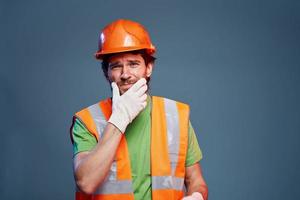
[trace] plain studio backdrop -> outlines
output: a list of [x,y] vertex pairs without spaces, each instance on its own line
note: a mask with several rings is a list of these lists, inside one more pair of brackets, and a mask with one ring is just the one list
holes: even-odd
[[72,147],[69,134],[72,116],[75,112],[83,108],[111,95],[110,88],[101,71],[100,62],[94,59],[93,55],[97,48],[97,41],[100,29],[107,24],[119,18],[131,19],[142,23],[148,30],[157,49],[157,60],[151,82],[151,93],[188,103],[191,107],[191,120],[196,132],[204,156],[201,162],[205,178],[209,187],[209,196],[211,200],[300,199],[300,105],[300,1],[284,0],[230,0],[156,1],[71,0],[67,1],[53,0],[46,1],[36,0],[1,0],[0,7],[1,35],[0,56],[1,120],[0,159],[0,199],[24,199],[37,200],[58,199],[65,200],[74,198],[74,183],[72,171]]

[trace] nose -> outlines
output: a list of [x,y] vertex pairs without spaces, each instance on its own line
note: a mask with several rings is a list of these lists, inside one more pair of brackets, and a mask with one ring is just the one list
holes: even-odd
[[123,79],[123,81],[131,78],[131,74],[130,69],[128,66],[124,65],[123,64],[121,76],[120,77],[122,81]]

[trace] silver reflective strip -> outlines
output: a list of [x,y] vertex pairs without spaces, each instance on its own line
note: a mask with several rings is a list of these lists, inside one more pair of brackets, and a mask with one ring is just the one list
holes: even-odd
[[97,190],[94,194],[122,194],[133,193],[132,186],[132,184],[130,180],[121,180],[117,181],[107,181],[102,184]]
[[109,174],[107,178],[109,181],[116,181],[117,179],[117,165],[116,161],[113,161],[111,166],[110,169]]
[[165,104],[166,122],[167,126],[168,144],[169,156],[171,164],[172,172],[172,176],[177,166],[179,150],[180,132],[179,122],[178,111],[177,106],[175,101],[167,99],[164,99]]
[[88,107],[88,109],[90,113],[92,116],[94,122],[96,126],[99,138],[101,138],[103,134],[104,130],[105,126],[106,128],[107,122],[102,112],[98,103]]
[[175,177],[169,176],[153,176],[152,179],[152,188],[153,190],[166,189],[183,190],[184,183],[184,179],[182,178]]

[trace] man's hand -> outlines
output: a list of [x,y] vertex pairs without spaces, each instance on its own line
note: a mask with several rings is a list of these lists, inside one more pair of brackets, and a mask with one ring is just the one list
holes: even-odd
[[204,200],[204,199],[201,193],[197,192],[194,192],[192,195],[184,197],[182,200]]
[[115,126],[123,133],[124,133],[128,124],[132,122],[135,117],[146,107],[147,103],[147,94],[145,93],[147,90],[147,86],[145,78],[141,78],[143,79],[138,80],[135,84],[122,95],[120,96],[119,88],[115,82],[111,84],[113,92],[112,114],[109,120],[107,121],[109,122]]

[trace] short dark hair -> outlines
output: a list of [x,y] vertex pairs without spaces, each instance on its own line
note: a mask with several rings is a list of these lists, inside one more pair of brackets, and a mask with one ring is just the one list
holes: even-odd
[[[150,55],[143,49],[144,50],[139,50],[129,51],[126,53],[131,53],[135,55],[140,54],[144,60],[146,66],[150,63],[154,63],[156,59],[154,56]],[[108,73],[109,61],[110,57],[114,56],[115,55],[120,53],[114,53],[112,54],[108,54],[103,56],[102,65],[102,69],[104,74],[106,78],[107,80],[108,78]],[[121,53],[125,53],[127,52],[123,52]]]

